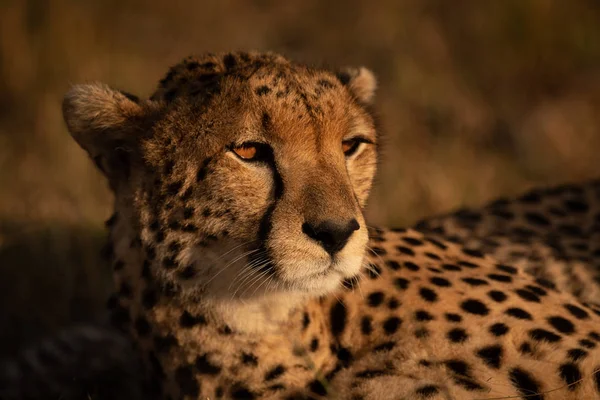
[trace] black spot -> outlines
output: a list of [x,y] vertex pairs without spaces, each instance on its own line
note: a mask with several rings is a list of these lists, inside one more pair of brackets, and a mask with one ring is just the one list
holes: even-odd
[[594,349],[596,346],[597,345],[593,342],[589,340],[585,339],[581,339],[580,341],[579,339],[579,344],[583,347],[590,349]]
[[452,264],[443,264],[442,267],[444,270],[451,271],[461,271],[461,269],[459,266]]
[[524,343],[523,342],[519,348],[519,350],[520,352],[525,355],[529,355],[533,354],[533,351],[530,344],[531,343],[525,342]]
[[446,279],[439,277],[432,277],[430,280],[431,283],[437,286],[442,287],[450,287],[451,285],[450,281],[449,281]]
[[542,296],[546,296],[547,294],[546,290],[543,289],[539,287],[532,285],[527,285],[524,287],[528,290],[529,290],[537,295]]
[[379,291],[372,293],[368,295],[367,299],[368,303],[369,306],[374,307],[380,306],[384,299],[384,293]]
[[258,358],[252,353],[242,353],[242,363],[246,365],[258,366]]
[[397,278],[394,280],[394,284],[396,287],[397,288],[401,290],[405,290],[407,289],[409,285],[409,281],[407,279],[401,278]]
[[155,236],[155,240],[157,243],[161,243],[163,242],[165,238],[165,234],[163,230],[156,232]]
[[306,312],[304,312],[303,315],[302,325],[302,329],[305,330],[310,324],[311,320],[309,314]]
[[579,307],[571,304],[564,304],[565,309],[568,311],[575,317],[582,320],[584,319],[588,319],[589,315],[586,311]]
[[444,244],[432,238],[427,237],[426,240],[430,243],[442,250],[446,250],[447,248],[448,247]]
[[532,320],[533,319],[531,314],[524,310],[520,308],[513,307],[506,310],[505,313],[506,314],[510,316],[514,317],[518,319],[528,320]]
[[565,202],[565,206],[570,210],[568,211],[579,213],[585,213],[589,211],[589,205],[584,202],[575,200],[568,200]]
[[540,302],[540,298],[536,294],[524,289],[517,289],[515,291],[519,297],[520,297],[524,300],[531,302],[535,302],[539,303]]
[[426,311],[422,310],[420,310],[415,312],[415,319],[418,321],[429,321],[434,320],[434,318],[431,314]]
[[193,327],[197,325],[206,325],[207,323],[206,318],[202,315],[200,315],[194,316],[187,311],[184,311],[180,317],[179,322],[180,326],[184,328],[189,328]]
[[558,316],[553,316],[548,318],[548,323],[558,331],[565,334],[571,334],[575,332],[575,328],[572,322],[562,317]]
[[451,322],[460,322],[462,321],[462,317],[458,314],[452,313],[446,313],[445,316],[446,319]]
[[542,214],[533,212],[529,212],[524,214],[527,221],[535,225],[542,226],[548,226],[550,225],[550,221],[545,217]]
[[223,58],[223,62],[226,69],[229,70],[233,68],[237,65],[237,61],[234,55],[232,54],[226,54]]
[[420,269],[420,267],[416,264],[412,262],[408,261],[407,262],[403,262],[405,263],[403,264],[406,269],[413,271],[419,271]]
[[393,297],[389,299],[388,304],[388,308],[392,310],[397,309],[400,305],[399,301],[395,298]]
[[594,331],[593,331],[588,334],[588,335],[590,338],[596,341],[600,342],[600,334]]
[[472,286],[477,286],[488,285],[490,284],[486,281],[481,279],[475,278],[462,278],[462,281]]
[[488,274],[487,277],[492,280],[500,282],[504,282],[508,283],[512,282],[512,277],[508,275],[498,274]]
[[478,356],[489,366],[496,369],[500,368],[501,360],[503,353],[503,348],[499,345],[492,345],[490,346],[484,347],[480,349],[476,352],[477,356]]
[[217,332],[222,335],[226,335],[227,336],[232,334],[233,332],[231,328],[227,325],[225,325],[223,326],[218,328]]
[[473,269],[479,268],[479,265],[476,264],[471,262],[465,261],[464,260],[458,262],[458,265],[461,266],[468,268]]
[[232,398],[238,400],[253,400],[256,398],[255,394],[250,391],[250,390],[243,385],[238,383],[233,386],[231,393]]
[[336,357],[341,361],[344,366],[348,366],[351,362],[353,358],[352,354],[351,353],[347,348],[341,347],[336,351]]
[[594,378],[596,389],[596,391],[600,393],[600,366],[596,366],[594,369]]
[[313,352],[317,350],[319,346],[319,339],[315,337],[311,340],[309,348],[311,352]]
[[196,276],[197,272],[193,265],[188,265],[182,270],[177,272],[177,275],[180,279],[187,280],[191,279]]
[[584,358],[588,355],[588,352],[582,349],[578,348],[573,348],[575,349],[570,349],[567,353],[568,357],[573,361],[578,361]]
[[402,322],[401,318],[395,317],[391,317],[384,321],[383,325],[384,331],[388,334],[392,334],[396,332],[400,326]]
[[463,253],[473,257],[479,258],[483,258],[484,256],[484,255],[481,251],[473,249],[462,249],[462,251]]
[[503,323],[496,323],[492,325],[491,325],[489,329],[490,333],[497,337],[502,336],[507,333],[509,329],[507,325]]
[[268,381],[276,379],[285,373],[286,369],[283,365],[280,364],[275,367],[267,372],[265,375],[265,381]]
[[208,360],[207,354],[204,354],[197,357],[195,363],[197,369],[200,374],[209,375],[216,375],[220,373],[222,368],[219,366],[212,363]]
[[430,302],[435,302],[438,300],[438,296],[436,292],[431,289],[424,287],[423,287],[419,289],[419,293],[420,295],[425,301]]
[[564,363],[559,368],[559,374],[568,386],[567,386],[569,391],[573,391],[577,389],[581,382],[582,375],[579,369],[575,364],[571,363]]
[[472,314],[484,316],[489,314],[489,310],[487,306],[482,302],[478,300],[474,299],[469,299],[461,302],[461,308],[465,311]]
[[455,328],[448,331],[447,336],[449,340],[455,343],[461,343],[467,340],[469,336],[465,330],[461,328]]
[[429,258],[435,260],[441,260],[441,258],[436,254],[429,252],[425,252],[424,255]]
[[403,246],[397,246],[396,248],[399,253],[402,254],[410,256],[414,256],[415,254],[415,252],[411,249],[407,247]]
[[404,241],[408,244],[412,246],[419,246],[423,245],[423,242],[420,240],[415,238],[409,237],[402,237],[403,242]]
[[257,95],[262,96],[267,94],[271,92],[271,90],[268,86],[264,85],[260,86],[255,90],[255,91]]
[[528,332],[529,335],[532,339],[542,341],[546,341],[552,343],[553,343],[557,342],[561,340],[560,336],[549,331],[539,328],[535,329],[533,329]]
[[198,397],[199,395],[200,388],[195,378],[191,368],[188,366],[179,366],[175,372],[175,380],[183,395],[194,397]]
[[183,215],[184,219],[188,219],[192,217],[194,214],[194,208],[192,207],[185,207],[183,211]]
[[366,335],[370,334],[372,331],[372,318],[369,316],[364,316],[361,320],[361,332]]
[[167,193],[171,196],[176,196],[181,189],[183,185],[181,181],[177,181],[168,185],[166,189]]
[[386,266],[395,271],[399,270],[401,268],[400,264],[396,261],[392,260],[386,260],[385,262]]
[[346,85],[350,82],[351,78],[350,74],[346,72],[338,72],[337,71],[336,76],[340,82],[341,83],[344,85]]
[[426,399],[435,396],[439,391],[438,387],[434,385],[426,385],[421,387],[417,388],[416,393],[418,395],[422,397],[420,398]]
[[448,368],[454,373],[459,375],[468,376],[469,374],[469,367],[464,361],[458,360],[448,360],[443,363],[446,365],[447,369]]
[[333,305],[330,311],[331,331],[334,336],[338,336],[344,331],[346,324],[347,313],[345,305],[342,300],[337,300]]
[[542,278],[536,278],[535,281],[537,283],[541,286],[548,289],[552,290],[556,290],[556,287],[554,283],[546,279]]
[[503,302],[507,299],[507,295],[504,293],[500,291],[494,290],[492,290],[487,293],[489,297],[493,300],[497,302]]
[[501,264],[497,264],[495,268],[499,269],[504,272],[514,275],[518,273],[518,269],[512,266],[505,265]]
[[327,391],[323,384],[318,380],[313,380],[313,381],[309,383],[309,387],[310,391],[318,395],[323,396],[327,395]]

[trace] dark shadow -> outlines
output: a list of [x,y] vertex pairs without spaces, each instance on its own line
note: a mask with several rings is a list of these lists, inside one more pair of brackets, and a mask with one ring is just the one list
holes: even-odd
[[54,332],[59,328],[78,322],[95,322],[103,317],[105,300],[111,285],[111,275],[108,266],[100,257],[100,250],[105,240],[104,229],[59,224],[39,224],[26,226],[9,221],[0,221],[0,357],[13,355],[21,346]]

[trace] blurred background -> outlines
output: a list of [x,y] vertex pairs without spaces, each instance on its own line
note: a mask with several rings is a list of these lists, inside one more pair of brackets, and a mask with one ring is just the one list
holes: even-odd
[[382,165],[369,209],[371,224],[408,225],[420,218],[464,206],[476,206],[499,195],[514,195],[535,185],[579,181],[600,175],[600,4],[595,0],[407,0],[285,1],[267,0],[163,1],[119,0],[2,0],[0,8],[0,356],[10,354],[21,344],[71,322],[91,319],[101,311],[110,281],[109,271],[97,256],[105,236],[103,222],[110,215],[111,197],[105,182],[67,133],[60,114],[62,96],[74,82],[99,81],[147,97],[168,67],[191,53],[247,49],[275,50],[300,61],[346,65],[366,65],[378,74],[380,85],[378,103],[385,140]]

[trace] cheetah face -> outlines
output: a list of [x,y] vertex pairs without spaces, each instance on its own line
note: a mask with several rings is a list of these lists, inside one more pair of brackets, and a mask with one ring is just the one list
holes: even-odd
[[187,60],[172,69],[150,100],[142,101],[100,85],[77,86],[67,95],[64,106],[65,118],[73,136],[90,154],[107,176],[116,195],[117,211],[128,216],[151,256],[153,274],[186,290],[216,298],[247,298],[274,292],[297,292],[320,296],[336,289],[344,279],[357,275],[362,267],[368,236],[362,210],[365,205],[376,166],[376,134],[373,119],[367,110],[376,84],[372,74],[362,67],[341,75],[293,64],[278,56],[238,54]]

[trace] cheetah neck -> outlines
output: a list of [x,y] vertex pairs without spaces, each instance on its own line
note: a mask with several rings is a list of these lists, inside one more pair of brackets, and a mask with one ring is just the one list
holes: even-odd
[[215,320],[223,323],[231,327],[234,331],[251,334],[268,333],[275,333],[283,330],[287,330],[294,316],[309,299],[305,295],[297,294],[287,294],[278,293],[265,295],[253,300],[235,300],[231,301],[223,300],[218,301],[204,300],[200,302],[199,308],[204,310],[206,314],[211,316]]

